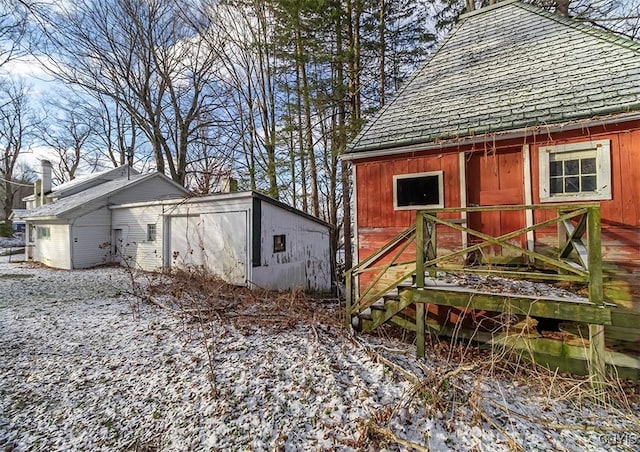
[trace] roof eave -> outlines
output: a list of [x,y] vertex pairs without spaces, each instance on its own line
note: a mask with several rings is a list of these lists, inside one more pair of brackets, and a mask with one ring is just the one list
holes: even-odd
[[53,221],[67,223],[69,219],[58,216],[54,216],[49,215],[45,216],[29,216],[21,217],[18,219],[25,221]]
[[252,191],[252,196],[258,198],[275,206],[283,209],[314,222],[315,222],[331,229],[336,229],[335,226],[313,215],[298,209],[283,202],[275,199],[269,196],[259,192]]
[[552,124],[543,124],[515,129],[488,131],[480,134],[452,136],[435,139],[410,140],[403,143],[395,143],[385,146],[371,146],[351,151],[340,156],[341,160],[349,161],[368,158],[432,150],[481,143],[486,142],[488,138],[494,139],[498,138],[503,140],[533,135],[542,129],[546,133],[553,133],[561,131],[567,131],[636,120],[640,120],[640,112],[635,112],[631,114],[617,115],[605,118],[593,118],[588,120],[574,121],[566,123]]

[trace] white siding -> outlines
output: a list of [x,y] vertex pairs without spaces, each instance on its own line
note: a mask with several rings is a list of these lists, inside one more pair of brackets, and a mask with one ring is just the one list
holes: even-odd
[[[112,210],[112,232],[111,239],[113,253],[117,244],[113,243],[116,230],[120,230],[122,239],[122,254],[128,258],[131,265],[146,271],[157,271],[163,268],[163,246],[164,228],[162,210],[162,205],[150,205],[152,206],[134,207]],[[147,241],[147,224],[154,224],[156,228],[156,240],[152,242]]]
[[77,218],[71,222],[71,236],[72,264],[73,268],[87,268],[107,263],[111,260],[110,252],[111,222],[111,212],[105,207],[98,210]]
[[[261,202],[261,266],[252,268],[251,280],[256,286],[276,290],[283,290],[297,287],[305,290],[316,291],[329,291],[331,287],[330,250],[329,231],[327,227],[310,219],[264,201]],[[286,250],[282,252],[274,252],[273,245],[274,235],[286,235]]]
[[66,224],[59,224],[39,223],[33,222],[36,227],[40,226],[49,228],[50,234],[49,238],[38,239],[36,235],[35,242],[34,253],[33,257],[35,261],[40,262],[51,267],[65,269],[71,269],[71,265],[69,241],[69,226]]
[[185,209],[175,209],[174,213],[185,213],[185,215],[171,215],[170,220],[169,246],[170,266],[179,268],[199,267],[207,270],[232,284],[242,285],[246,284],[247,275],[246,271],[248,259],[247,224],[248,211],[206,212],[216,207],[210,203],[209,205],[190,204],[188,217]]
[[[331,285],[329,227],[306,217],[252,196],[249,192],[197,199],[171,201],[145,206],[137,204],[112,209],[112,230],[118,230],[126,245],[126,253],[139,268],[146,270],[157,270],[163,267],[184,267],[194,266],[204,268],[233,284],[244,285],[248,283],[254,286],[277,290],[286,290],[294,288],[316,291],[329,291]],[[260,213],[260,234],[257,238],[261,257],[259,266],[253,267],[253,216]],[[286,250],[282,252],[273,252],[273,235],[286,235]],[[156,244],[146,243],[146,224],[156,224],[157,236]],[[261,206],[259,211],[253,212],[254,201]]]
[[168,181],[158,177],[154,177],[143,182],[137,184],[131,188],[115,194],[108,199],[108,204],[122,204],[134,202],[149,201],[153,201],[169,197],[176,197],[184,194],[180,189]]
[[202,268],[205,263],[205,254],[204,221],[198,214],[186,216],[174,216],[170,217],[170,242],[169,251],[171,262],[171,267],[185,269],[193,267]]

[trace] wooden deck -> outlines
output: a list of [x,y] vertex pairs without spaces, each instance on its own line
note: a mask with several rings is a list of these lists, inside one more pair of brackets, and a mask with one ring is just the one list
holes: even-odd
[[[350,326],[358,316],[363,318],[360,324],[365,329],[373,329],[388,321],[416,332],[417,354],[423,357],[425,328],[433,328],[433,320],[426,315],[432,306],[484,313],[511,314],[520,318],[543,318],[589,325],[585,351],[590,371],[600,380],[604,378],[605,363],[614,364],[610,357],[614,351],[605,349],[604,330],[622,320],[614,299],[605,299],[605,287],[610,281],[604,281],[599,204],[564,205],[501,206],[442,209],[427,212],[417,211],[415,225],[401,232],[386,245],[347,272],[347,322]],[[552,210],[555,215],[540,215],[543,221],[496,237],[468,228],[465,222],[466,212],[499,211]],[[553,291],[532,294],[525,291],[487,290],[481,287],[474,288],[465,283],[446,282],[441,276],[442,272],[463,275],[480,275],[526,281],[548,281],[576,286],[580,293],[558,295]],[[479,265],[476,258],[470,263],[470,256],[481,255],[489,248],[495,256],[495,249],[507,249],[511,258],[506,265]],[[530,238],[543,229],[547,235],[551,227],[557,229],[557,247],[538,247]],[[451,231],[462,234],[461,246],[454,250],[441,250],[438,237],[449,232],[448,245]],[[640,378],[640,356],[631,355],[629,360],[617,360],[637,367],[636,375]],[[448,326],[441,324],[438,331],[446,332]],[[560,355],[556,361],[563,362]],[[411,278],[412,284],[405,284]]]

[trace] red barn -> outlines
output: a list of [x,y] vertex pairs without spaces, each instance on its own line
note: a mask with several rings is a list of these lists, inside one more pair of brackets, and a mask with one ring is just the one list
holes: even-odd
[[[463,320],[472,329],[469,313],[513,313],[515,323],[526,318],[538,326],[526,338],[548,361],[580,372],[581,366],[567,365],[565,346],[590,344],[602,352],[605,343],[609,353],[594,357],[623,369],[625,375],[638,376],[640,367],[640,44],[518,1],[507,1],[463,15],[455,28],[397,95],[364,128],[351,144],[344,158],[351,162],[354,191],[356,267],[348,274],[354,295],[348,299],[349,317],[366,329],[390,321],[418,332],[418,353],[425,324],[445,334],[448,326]],[[532,284],[514,296],[499,290],[490,296],[482,288],[469,291],[468,275],[483,275],[485,285],[505,277],[558,283],[576,294],[559,301],[551,292],[540,294]],[[577,349],[578,361],[590,357]],[[454,284],[451,275],[467,277]],[[414,277],[414,284],[405,284],[406,277]]]

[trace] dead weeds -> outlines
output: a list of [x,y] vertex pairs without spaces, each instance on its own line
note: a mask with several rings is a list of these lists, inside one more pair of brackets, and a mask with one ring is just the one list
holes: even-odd
[[231,285],[207,272],[178,270],[170,274],[158,275],[147,285],[147,298],[151,302],[197,320],[209,320],[216,318],[228,322],[241,331],[248,331],[257,328],[279,331],[292,329],[300,325],[340,326],[343,315],[337,299],[315,297],[306,294],[300,290],[284,292],[274,292]]

